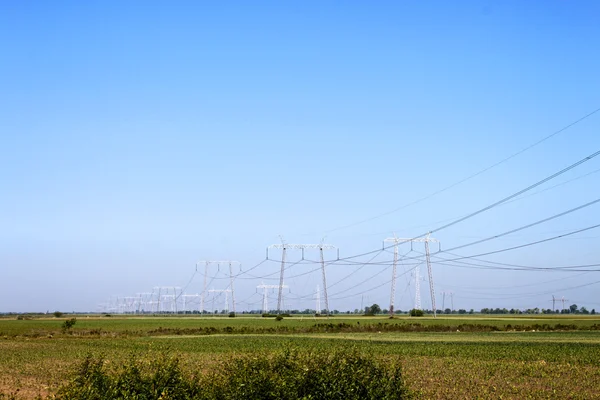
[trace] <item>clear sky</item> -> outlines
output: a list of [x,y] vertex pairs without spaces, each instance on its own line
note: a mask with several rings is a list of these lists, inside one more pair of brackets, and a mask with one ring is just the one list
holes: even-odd
[[[202,291],[202,274],[193,275],[197,260],[239,259],[235,289],[238,310],[262,307],[256,285],[278,283],[278,262],[268,261],[248,273],[244,272],[265,259],[265,248],[283,237],[289,243],[330,243],[339,247],[341,258],[381,248],[383,239],[396,233],[399,237],[414,237],[497,201],[593,153],[600,150],[600,112],[481,175],[416,204],[403,206],[455,183],[523,149],[600,107],[600,4],[594,1],[408,1],[404,2],[312,1],[298,2],[21,1],[0,1],[0,311],[93,310],[112,296],[130,296],[160,286],[182,286],[189,294]],[[510,307],[550,308],[552,295],[600,310],[600,272],[518,271],[460,267],[457,262],[438,263],[455,255],[438,252],[432,260],[439,309],[442,290],[454,292],[454,308]],[[532,223],[600,198],[600,160],[598,156],[526,194],[545,191],[498,207],[435,234],[446,250]],[[376,302],[386,308],[389,304],[392,254],[384,252],[351,259],[363,263],[372,259],[384,265],[336,263],[328,264],[330,307],[345,310]],[[600,229],[592,230],[527,248],[479,257],[484,260],[538,267],[600,264]],[[516,233],[452,252],[467,256],[532,242],[600,223],[600,203]],[[321,278],[315,264],[301,262],[286,269],[290,308],[314,307],[314,292]],[[414,282],[409,274],[415,260],[405,259],[400,268],[395,307],[406,310],[414,305]],[[214,267],[210,288],[226,289],[226,269]],[[422,247],[401,246],[400,253],[419,258]],[[423,281],[423,306],[429,309],[428,282]],[[288,260],[297,261],[300,253],[289,253]],[[318,252],[305,257],[317,261]]]

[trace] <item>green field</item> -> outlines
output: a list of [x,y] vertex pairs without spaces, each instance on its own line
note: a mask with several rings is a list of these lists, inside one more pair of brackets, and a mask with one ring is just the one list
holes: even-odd
[[231,318],[141,317],[107,317],[77,316],[77,322],[72,330],[63,332],[61,326],[65,319],[41,318],[28,320],[0,319],[0,392],[11,393],[18,389],[23,399],[49,395],[68,379],[70,371],[88,354],[102,354],[112,363],[117,364],[133,355],[178,354],[186,370],[197,372],[208,371],[221,358],[232,354],[267,353],[290,347],[308,348],[326,352],[336,348],[354,347],[382,358],[392,357],[401,359],[404,377],[409,387],[423,398],[515,398],[574,398],[585,399],[600,398],[600,319],[595,316],[518,316],[514,317],[456,316],[435,319],[402,317],[392,320],[382,317],[329,318],[297,317],[276,321],[272,318],[243,317]]

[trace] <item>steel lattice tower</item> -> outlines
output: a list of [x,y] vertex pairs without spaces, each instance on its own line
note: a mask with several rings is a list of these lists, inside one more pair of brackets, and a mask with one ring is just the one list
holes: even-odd
[[[324,298],[326,310],[326,313],[329,314],[329,308],[327,292],[327,287],[325,267],[324,252],[326,250],[338,250],[335,246],[328,244],[287,244],[282,240],[282,244],[276,244],[272,245],[267,248],[267,260],[268,258],[268,250],[272,248],[282,250],[280,277],[280,285],[279,290],[277,312],[281,313],[282,291],[282,287],[283,283],[287,250],[301,250],[302,254],[302,259],[304,259],[304,249],[315,249],[320,251],[320,259],[322,274]],[[339,257],[339,251],[338,252],[338,259]]]

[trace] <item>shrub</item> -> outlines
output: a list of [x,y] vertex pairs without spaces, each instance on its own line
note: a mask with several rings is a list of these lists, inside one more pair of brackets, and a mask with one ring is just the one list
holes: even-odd
[[56,311],[53,313],[54,317],[59,318],[63,316],[65,314],[59,311]]
[[89,355],[78,368],[72,381],[58,390],[55,398],[65,400],[98,400],[121,399],[125,400],[134,399],[182,399],[199,398],[199,385],[192,380],[183,377],[177,358],[161,358],[153,361],[150,365],[139,360],[132,358],[124,365],[114,372],[107,370],[103,357],[95,358]]
[[68,319],[63,322],[62,327],[63,332],[70,330],[76,323],[76,318],[70,318],[72,319]]
[[176,357],[157,356],[152,359],[131,359],[122,366],[109,370],[103,358],[87,356],[76,371],[71,382],[59,389],[54,398],[58,400],[161,399],[180,400],[196,399],[200,400],[277,399],[285,400],[298,399],[407,399],[411,397],[402,379],[399,363],[395,360],[380,360],[370,353],[363,353],[355,348],[328,352],[291,349],[269,354],[251,354],[240,357],[234,356],[226,358],[208,374],[195,377],[184,374]]
[[233,312],[231,312],[227,315],[231,318],[237,317],[235,316],[237,315]]
[[216,389],[222,399],[364,399],[405,399],[410,397],[402,379],[399,363],[389,360],[385,362],[378,360],[370,353],[361,353],[356,348],[329,352],[317,351],[300,351],[296,349],[287,350],[271,355],[248,355],[223,364],[221,372],[215,374],[211,381],[218,382]]
[[410,312],[410,316],[417,317],[422,317],[424,314],[423,310],[417,309],[411,309]]
[[277,315],[275,319],[276,321],[280,321],[283,320],[283,316],[281,315]]

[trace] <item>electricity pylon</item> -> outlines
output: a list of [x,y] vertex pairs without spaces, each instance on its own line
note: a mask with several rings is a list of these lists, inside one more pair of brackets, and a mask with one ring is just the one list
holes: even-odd
[[320,294],[319,286],[317,284],[316,293],[316,306],[315,311],[316,309],[316,314],[320,314],[321,309]]
[[442,294],[442,310],[445,311],[445,298],[446,294],[450,294],[448,293],[450,292],[444,291],[439,292]]
[[[146,307],[151,301],[151,299],[152,293],[148,292],[144,292],[142,293],[137,293],[136,296],[138,296],[137,309],[137,314],[142,313],[147,312]],[[148,300],[149,295],[150,296],[150,300]]]
[[177,291],[182,289],[176,286],[163,286],[161,287],[154,287],[153,290],[158,290],[157,299],[157,307],[156,312],[159,313],[164,310],[164,303],[163,299],[165,300],[172,299],[170,304],[171,311],[177,313],[177,298],[178,300]]
[[[390,307],[390,315],[393,315],[396,281],[398,257],[398,245],[404,243],[411,243],[411,250],[414,242],[424,243],[425,247],[426,262],[428,270],[430,291],[434,318],[436,317],[436,308],[433,277],[430,258],[429,242],[435,242],[439,244],[439,241],[430,237],[428,233],[424,238],[398,238],[396,237],[384,239],[384,242],[392,242],[394,249],[394,258],[392,276]],[[420,282],[420,269],[418,264],[415,270],[415,309],[421,309]]]
[[[279,289],[281,285],[265,285],[263,282],[262,284],[257,286],[257,289],[263,289],[263,313],[269,313],[268,302],[267,289]],[[282,286],[284,288],[288,288],[287,284]]]
[[309,249],[319,249],[322,274],[324,299],[326,314],[329,315],[329,308],[327,290],[326,274],[325,269],[324,250],[338,250],[338,260],[339,258],[339,250],[335,246],[328,244],[286,244],[282,238],[282,243],[272,245],[267,248],[267,260],[268,258],[268,250],[272,248],[282,250],[280,280],[280,284],[278,298],[277,312],[281,313],[282,293],[282,287],[284,278],[284,274],[287,250],[301,250],[302,254],[302,259],[304,259],[304,250]]
[[234,282],[234,277],[232,267],[234,264],[241,265],[239,261],[226,260],[222,261],[198,261],[196,264],[196,272],[198,269],[198,264],[205,264],[204,279],[203,291],[202,292],[200,311],[201,315],[204,313],[204,309],[205,295],[207,291],[207,282],[209,265],[216,264],[219,268],[221,264],[230,266],[229,267],[230,283],[230,287],[232,295],[232,310],[235,314],[236,310],[235,309]]
[[[187,299],[198,298],[199,296],[199,294],[185,294],[181,296],[183,300],[183,308],[184,314],[188,311],[187,308],[187,303],[188,305]],[[191,309],[190,311],[192,311]]]
[[565,302],[570,300],[564,298],[564,295],[561,299],[562,303],[562,310],[564,313],[565,307]]
[[[212,289],[207,292],[212,293],[225,293],[225,307],[224,309],[227,314],[229,311],[229,301],[228,303],[229,293],[233,291],[229,289],[222,289],[220,290]],[[213,313],[214,311],[214,297],[213,299]]]
[[[394,305],[396,286],[397,269],[398,257],[398,249],[399,239],[395,237],[393,238],[388,238],[384,239],[384,243],[387,242],[394,242],[394,247],[393,254],[394,256],[393,261],[392,280],[391,285],[390,306],[389,310],[390,316],[394,316]],[[404,242],[405,240],[401,241]]]

